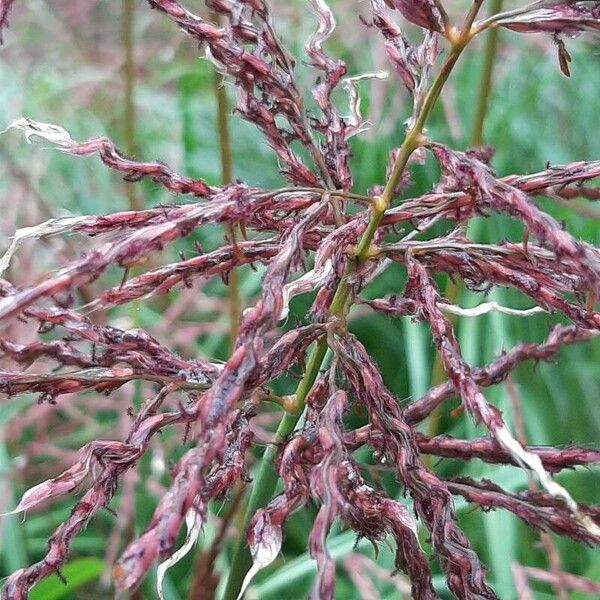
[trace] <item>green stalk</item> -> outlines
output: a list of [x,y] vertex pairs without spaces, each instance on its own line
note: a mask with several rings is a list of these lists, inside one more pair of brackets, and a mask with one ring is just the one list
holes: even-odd
[[[305,373],[296,390],[296,412],[285,414],[280,422],[272,443],[268,445],[262,457],[245,513],[243,533],[246,529],[256,511],[267,504],[274,494],[278,479],[275,463],[278,447],[294,430],[303,413],[306,399],[312,388],[325,358],[328,347],[326,337],[321,337],[312,349],[307,362]],[[380,203],[374,207],[367,227],[358,245],[356,261],[350,263],[332,301],[330,311],[331,317],[344,317],[349,308],[350,287],[348,283],[348,277],[358,266],[367,260],[372,240],[390,201],[396,184],[388,182]],[[236,600],[245,576],[253,563],[244,535],[240,535],[236,546],[223,600]],[[401,168],[395,169],[396,178],[400,178],[410,156],[416,147],[411,137],[407,136],[398,160]]]
[[[484,123],[487,112],[492,85],[493,73],[497,52],[499,33],[499,28],[492,28],[487,35],[484,51],[483,69],[478,92],[478,100],[471,141],[471,146],[478,146],[482,144],[484,139]],[[492,0],[490,11],[490,16],[502,12],[504,0]]]
[[[349,277],[361,265],[368,260],[373,239],[386,211],[390,205],[397,187],[411,155],[424,142],[423,131],[426,123],[452,70],[470,39],[470,29],[482,0],[478,0],[469,14],[462,34],[453,42],[451,51],[430,89],[414,125],[407,134],[400,149],[399,155],[381,196],[372,205],[369,223],[358,244],[356,254],[356,260],[349,263],[330,306],[330,317],[344,318],[351,307]],[[245,515],[244,526],[235,549],[223,600],[237,600],[244,578],[251,567],[252,561],[245,537],[245,532],[251,519],[258,510],[266,505],[274,494],[278,479],[275,464],[278,447],[294,430],[304,411],[306,398],[312,389],[327,353],[327,341],[324,336],[314,346],[309,356],[304,376],[298,386],[296,393],[297,412],[285,414],[280,423],[273,441],[264,452],[248,503]]]
[[[225,185],[230,184],[233,180],[233,158],[228,116],[229,110],[229,104],[225,87],[225,77],[215,68],[213,74],[213,91],[216,104],[216,124],[220,155],[221,177],[221,183]],[[228,287],[229,348],[233,353],[238,335],[242,309],[239,275],[238,269],[234,268],[229,272]],[[194,583],[190,596],[191,599],[197,586],[202,586],[202,578],[207,574],[202,570],[206,565],[206,553],[199,552],[196,559]],[[231,223],[225,226],[225,235],[229,237],[232,244],[236,243],[236,225]],[[212,12],[210,16],[212,22],[219,23],[219,14]],[[213,567],[214,556],[210,556],[208,566],[210,574]],[[244,507],[240,505],[235,510],[236,516],[240,515]],[[269,474],[265,473],[263,477],[268,478]],[[240,493],[244,490],[240,487]]]
[[[244,579],[252,564],[252,560],[245,537],[245,532],[251,519],[258,509],[266,505],[271,499],[275,491],[278,479],[278,474],[275,468],[275,463],[278,447],[294,430],[301,416],[301,411],[294,413],[285,413],[279,425],[273,441],[267,447],[262,457],[258,473],[255,478],[244,516],[244,524],[235,548],[224,597],[225,600],[235,600],[239,594]],[[306,399],[317,377],[319,370],[327,352],[327,343],[326,338],[321,338],[314,346],[308,359],[305,373],[297,388],[296,395],[298,404],[303,407]]]
[[[123,134],[125,146],[125,150],[130,157],[136,154],[135,105],[135,66],[133,33],[135,12],[135,0],[123,0],[122,13],[121,33],[123,52],[123,78],[124,94],[123,117]],[[143,206],[136,192],[136,187],[130,183],[126,183],[126,193],[130,210],[142,210]]]
[[[122,7],[121,32],[121,39],[123,54],[123,69],[122,73],[123,93],[123,120],[122,125],[125,151],[128,156],[135,156],[137,151],[135,97],[136,74],[134,46],[135,0],[123,0]],[[144,210],[144,201],[137,192],[137,187],[130,182],[125,182],[125,192],[128,200],[129,210],[136,211]],[[133,403],[138,410],[143,402],[141,381],[134,382]],[[139,313],[131,305],[129,313],[133,328],[139,324]],[[127,541],[133,540],[134,536],[135,522],[131,522],[126,533]],[[141,592],[137,590],[131,595],[131,600],[140,600]],[[122,285],[130,273],[128,268],[124,270]]]
[[[230,184],[233,180],[233,162],[228,117],[229,106],[226,91],[224,85],[224,76],[215,69],[213,79],[214,94],[217,106],[217,129],[220,149],[221,171],[221,179],[223,184]],[[229,323],[229,331],[230,349],[234,349],[238,333],[241,314],[241,300],[239,274],[237,269],[232,269],[229,275],[228,287]],[[236,231],[234,225],[230,224],[226,229],[231,239],[231,243],[235,244]],[[213,13],[212,18],[214,22],[218,22],[218,15]]]

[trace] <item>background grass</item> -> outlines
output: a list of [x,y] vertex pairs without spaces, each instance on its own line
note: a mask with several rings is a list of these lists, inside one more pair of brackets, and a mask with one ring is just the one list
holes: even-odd
[[[16,4],[0,60],[0,128],[21,116],[63,125],[77,140],[104,134],[123,144],[120,3],[75,3],[34,0]],[[493,163],[499,174],[534,172],[550,164],[599,158],[600,70],[597,40],[569,40],[573,61],[570,81],[559,72],[551,43],[535,36],[525,39],[503,32],[485,139],[497,148]],[[218,182],[220,171],[211,66],[199,58],[195,45],[157,13],[140,4],[135,8],[137,144],[139,159],[163,159],[180,172]],[[0,248],[5,248],[14,229],[62,214],[106,213],[127,208],[126,184],[93,159],[80,160],[27,145],[15,134],[0,136],[0,204],[4,212]],[[526,419],[528,439],[534,444],[596,444],[599,438],[600,342],[563,349],[556,363],[521,366],[514,378]],[[375,357],[391,390],[406,403],[429,387],[435,352],[426,326],[373,314],[355,318],[350,326]],[[491,571],[490,579],[502,598],[516,598],[510,566],[516,562],[546,568],[546,558],[535,533],[509,514],[472,512],[465,502],[456,502],[461,524]],[[388,82],[363,85],[364,104],[377,126],[353,142],[355,186],[361,192],[382,181],[389,149],[399,144],[411,105],[393,76]],[[9,429],[35,407],[35,398],[21,397],[0,402],[0,463],[2,507],[12,506],[25,488],[59,471],[56,457],[24,455],[22,449],[40,437],[37,424],[23,427],[16,438]],[[48,579],[33,598],[109,598],[113,594],[99,583],[108,537],[116,521],[108,511],[98,516],[75,542],[71,562],[65,569],[71,585]],[[472,365],[482,365],[520,341],[541,341],[560,317],[544,315],[525,320],[496,314],[457,323],[463,354]],[[310,508],[290,518],[282,556],[257,578],[252,594],[258,599],[303,598],[310,588],[315,567],[305,548],[314,509]],[[464,149],[468,144],[482,59],[478,44],[464,58],[449,84],[445,105],[437,108],[428,131],[433,138]],[[0,573],[7,574],[42,557],[48,536],[68,513],[73,500],[66,499],[21,520],[10,516],[1,520]],[[341,27],[329,47],[347,60],[351,75],[384,66],[380,38],[359,23],[357,15],[367,13],[366,4],[333,2]],[[256,131],[233,114],[231,118],[235,177],[269,188],[282,185],[275,158]],[[200,320],[215,322],[222,327],[192,334],[192,343],[181,350],[221,359],[227,356],[226,314],[208,302],[227,293],[222,282],[210,282],[198,291],[207,302],[179,315],[176,325],[187,328]],[[352,551],[375,557],[373,547],[338,524],[330,536],[329,549],[339,561],[338,598],[360,598],[343,563]],[[126,408],[116,402],[95,413],[95,424],[76,428],[53,442],[66,452],[96,437],[119,436],[120,417]],[[314,20],[301,1],[276,3],[277,26],[302,62],[302,44],[314,27]],[[528,484],[525,475],[517,469],[447,460],[436,466],[441,474],[492,478],[508,490],[521,490]],[[168,485],[169,475],[154,473],[149,455],[142,463],[135,489],[133,522],[127,524],[126,537],[141,531],[149,520],[158,498],[147,490],[149,478]],[[111,311],[111,322],[134,323],[152,331],[179,294],[171,294],[167,302],[140,303]],[[10,278],[25,281],[60,265],[61,255],[29,244],[16,262]],[[600,573],[600,556],[591,550],[557,538],[565,571],[597,578]],[[563,221],[576,237],[600,244],[599,222],[542,199],[544,209]],[[522,238],[522,226],[506,218],[476,219],[470,234],[480,242]],[[558,477],[581,502],[600,502],[598,471],[577,470]],[[166,589],[168,599],[186,598],[193,572],[193,557],[188,557],[169,572]],[[441,430],[463,438],[484,433],[465,418],[442,415]],[[380,294],[403,289],[404,271],[395,267],[374,283],[367,293]],[[250,305],[259,293],[261,270],[241,269],[243,302]],[[435,165],[428,163],[414,169],[414,194],[429,190],[437,177]],[[147,182],[140,185],[145,206],[174,201],[160,188]],[[494,290],[491,297],[511,306],[529,306],[528,300],[512,290]],[[486,395],[513,421],[505,386],[495,386]],[[203,227],[194,237],[208,248],[223,239],[220,228]],[[185,451],[176,433],[163,440],[173,461]],[[388,579],[373,578],[382,598],[396,598],[398,593]],[[379,544],[378,565],[393,569],[393,555],[387,544]],[[290,320],[304,317],[311,298],[296,298]],[[381,483],[393,497],[403,492],[388,473],[379,473]],[[209,521],[198,547],[207,547],[215,533],[215,519]],[[310,90],[311,71],[300,62],[298,69],[302,87]],[[463,291],[460,304],[466,306],[481,302],[482,296]],[[70,419],[62,398],[53,418],[65,423]],[[220,572],[227,573],[229,545],[217,564]],[[151,576],[142,589],[142,597],[154,598]],[[537,586],[536,598],[554,597],[549,587]],[[448,597],[439,570],[436,582],[443,597]],[[364,463],[372,462],[368,451],[361,450]],[[283,379],[279,384],[284,392],[292,383]],[[118,511],[122,499],[119,495],[111,505]],[[116,271],[102,281],[119,279]],[[52,248],[67,252],[56,240]],[[189,238],[176,249],[189,248]],[[200,2],[188,2],[195,11]],[[215,515],[224,507],[214,504]]]

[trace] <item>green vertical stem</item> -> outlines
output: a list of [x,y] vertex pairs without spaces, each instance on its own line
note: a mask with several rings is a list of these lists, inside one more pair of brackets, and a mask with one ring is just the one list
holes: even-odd
[[[130,156],[135,156],[136,150],[135,79],[134,38],[135,0],[122,0],[121,35],[123,58],[122,78],[123,92],[123,111],[122,130],[125,152]],[[135,186],[127,181],[125,189],[128,200],[129,210],[138,211],[143,209],[143,203],[137,194]],[[137,320],[137,311],[131,310],[131,317],[135,324]],[[123,279],[123,284],[130,272],[126,268]],[[136,395],[140,392],[136,384]]]
[[[134,39],[135,0],[123,0],[122,11],[121,33],[123,54],[123,68],[122,72],[123,86],[123,134],[125,150],[130,157],[136,154],[135,104],[135,74]],[[126,192],[130,210],[143,210],[143,204],[137,194],[135,186],[130,183],[126,183]]]
[[[244,534],[250,521],[257,510],[265,506],[273,496],[279,476],[274,465],[279,445],[294,431],[303,413],[306,399],[312,388],[327,354],[328,347],[326,338],[322,336],[313,347],[308,358],[304,375],[296,390],[296,412],[284,414],[271,444],[268,445],[263,455],[247,506],[244,518],[244,526],[235,548],[224,596],[224,600],[236,600],[245,576],[253,563]],[[421,135],[414,130],[407,137],[401,149],[395,173],[386,186],[380,202],[374,206],[368,225],[357,247],[356,260],[349,263],[345,274],[337,289],[330,307],[330,316],[335,317],[345,317],[350,307],[350,295],[351,289],[348,283],[348,276],[368,259],[371,243],[391,199],[393,192],[410,156],[417,146],[416,141]]]
[[[123,55],[122,81],[123,87],[123,116],[122,127],[125,152],[129,156],[135,156],[137,151],[136,130],[135,94],[136,74],[134,47],[135,0],[123,0],[122,7],[121,30],[121,39]],[[128,200],[129,210],[136,211],[143,210],[144,206],[143,200],[137,192],[137,188],[132,182],[125,182],[125,192]],[[139,408],[143,402],[141,381],[134,382],[133,405]],[[133,328],[138,326],[139,314],[132,306],[129,313]],[[131,521],[127,537],[130,540],[134,538],[135,523]],[[141,600],[141,591],[137,590],[131,594],[131,600]],[[126,270],[123,281],[127,278],[128,271]]]
[[[220,153],[221,171],[221,179],[223,184],[230,184],[233,180],[233,161],[228,117],[229,105],[225,87],[225,77],[215,69],[213,76],[213,86],[217,109],[217,129]],[[230,271],[228,285],[229,314],[230,330],[229,328],[230,349],[233,350],[237,337],[241,315],[241,302],[239,274],[235,268]],[[234,225],[228,225],[226,232],[231,239],[231,243],[235,244],[236,231]],[[211,15],[211,20],[218,23],[219,16],[215,13]]]
[[[348,278],[363,264],[368,260],[373,239],[386,211],[393,200],[394,192],[412,154],[424,142],[423,133],[427,121],[451,72],[471,37],[469,32],[482,0],[476,0],[465,22],[464,33],[452,43],[452,48],[446,60],[428,92],[414,125],[407,134],[381,197],[374,199],[368,224],[358,244],[355,259],[347,264],[346,271],[336,291],[330,307],[330,315],[334,318],[345,318],[352,305],[351,289]],[[296,393],[296,413],[285,413],[280,423],[274,439],[264,452],[248,503],[242,529],[235,548],[223,600],[235,600],[239,595],[243,581],[251,566],[252,561],[245,534],[249,523],[256,512],[267,504],[274,494],[278,479],[275,464],[278,447],[295,429],[304,410],[306,399],[312,388],[325,359],[328,350],[327,341],[324,336],[313,346],[308,359],[304,375],[298,386]]]
[[[244,516],[244,524],[236,544],[226,587],[223,598],[227,600],[235,600],[240,592],[243,581],[252,564],[252,559],[247,544],[245,534],[247,527],[257,510],[269,503],[274,494],[279,476],[275,467],[275,461],[279,446],[294,430],[302,414],[300,409],[297,413],[286,413],[280,422],[273,440],[266,448],[261,460],[258,472],[255,478]],[[308,359],[305,374],[297,389],[296,395],[298,402],[302,407],[316,379],[327,352],[327,343],[325,338],[321,338],[314,347]]]
[[[494,67],[497,54],[499,31],[498,27],[491,29],[487,34],[485,44],[482,74],[479,86],[477,106],[474,123],[471,141],[471,146],[478,146],[482,144],[484,139],[484,124],[489,102],[492,87]],[[503,7],[503,0],[492,0],[490,11],[490,16],[501,12]]]
[[[481,77],[478,90],[477,105],[470,144],[472,147],[481,145],[484,140],[484,125],[492,89],[494,65],[496,60],[498,44],[499,28],[492,28],[487,34],[485,43]],[[462,283],[448,279],[444,292],[444,296],[451,304],[455,304],[459,301],[463,287]],[[438,352],[435,359],[431,376],[431,385],[435,386],[441,383],[446,379],[446,375],[441,358]],[[428,422],[428,434],[434,436],[440,433],[442,425],[442,405],[432,413]],[[489,15],[491,16],[502,11],[503,5],[503,0],[492,0]],[[448,315],[450,320],[454,325],[456,321],[456,315]]]
[[[216,104],[216,126],[219,145],[221,173],[221,184],[226,185],[233,181],[233,159],[228,115],[229,111],[229,104],[225,87],[225,78],[216,68],[213,72],[213,91]],[[228,285],[229,341],[230,352],[234,350],[238,334],[242,308],[239,275],[238,270],[234,268],[229,272]],[[207,568],[205,553],[199,553],[196,559],[195,570],[196,583],[190,593],[189,600],[191,600],[197,596],[196,589],[204,588],[203,598],[212,598],[213,591],[208,589],[209,581],[201,581],[200,577],[206,578],[207,573],[202,570]],[[230,238],[230,243],[236,244],[236,228],[234,224],[227,224],[225,228],[225,235]],[[212,22],[219,23],[219,14],[211,13],[210,18]],[[242,516],[240,510],[244,510],[241,503],[235,511],[241,522]],[[209,575],[213,565],[214,557],[209,557]],[[268,478],[268,474],[264,473],[263,477]],[[265,452],[269,452],[270,446]],[[264,502],[268,502],[268,497]]]

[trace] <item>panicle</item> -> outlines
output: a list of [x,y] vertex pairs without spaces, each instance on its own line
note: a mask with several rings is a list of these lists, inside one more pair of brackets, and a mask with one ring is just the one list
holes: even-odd
[[[395,566],[413,597],[428,600],[440,597],[425,535],[451,593],[458,598],[497,599],[484,565],[455,515],[454,499],[459,496],[477,508],[507,510],[532,528],[594,546],[600,542],[600,508],[580,503],[553,475],[559,471],[600,464],[600,450],[584,446],[538,446],[511,432],[503,413],[486,398],[486,388],[504,383],[524,362],[557,361],[564,347],[593,340],[600,330],[600,250],[569,232],[535,202],[539,196],[565,204],[576,197],[599,200],[600,161],[578,161],[524,175],[498,176],[490,165],[494,150],[488,145],[460,152],[429,139],[420,119],[443,75],[454,28],[441,0],[370,0],[371,24],[413,105],[405,110],[409,139],[419,146],[406,157],[406,145],[391,150],[380,181],[364,194],[356,191],[351,139],[372,125],[358,93],[361,85],[379,86],[385,72],[352,73],[353,65],[329,53],[347,30],[324,0],[308,0],[316,25],[304,47],[313,76],[306,95],[292,55],[278,36],[271,7],[262,0],[205,0],[214,18],[192,13],[179,0],[147,0],[195,41],[235,90],[235,113],[255,125],[272,149],[291,188],[265,189],[237,181],[221,187],[177,173],[164,163],[127,157],[105,136],[77,142],[60,126],[22,118],[8,126],[76,157],[94,156],[129,182],[148,178],[174,196],[168,205],[101,215],[66,216],[16,230],[0,262],[0,393],[18,409],[17,395],[27,404],[6,430],[12,444],[23,444],[25,427],[42,431],[23,452],[27,456],[51,455],[53,472],[25,477],[29,487],[11,513],[31,513],[69,494],[77,494],[71,513],[53,532],[43,559],[8,576],[1,593],[2,600],[26,599],[34,585],[68,563],[74,539],[103,510],[121,502],[114,531],[121,536],[131,516],[122,493],[144,480],[145,492],[158,498],[144,531],[128,540],[111,573],[118,592],[134,590],[158,562],[157,593],[162,599],[165,573],[195,548],[205,524],[217,519],[211,503],[241,496],[250,479],[251,456],[267,443],[265,464],[281,483],[279,495],[269,494],[238,533],[250,553],[247,570],[238,569],[240,599],[258,571],[272,563],[285,548],[285,526],[293,512],[315,506],[307,546],[317,568],[310,598],[333,599],[336,593],[336,559],[327,542],[337,520],[376,546],[391,539],[395,547]],[[448,379],[404,406],[391,391],[373,357],[348,325],[369,310],[425,322]],[[553,34],[563,72],[568,74],[570,57],[562,37],[600,29],[599,2],[539,2],[473,22],[473,35],[489,27]],[[467,363],[452,318],[470,319],[496,312],[522,321],[554,314],[569,322],[554,326],[542,341],[521,341],[480,367]],[[231,282],[232,272],[243,266],[262,269],[259,293],[242,312],[228,359],[200,355],[198,336],[221,335],[224,302],[204,286],[215,281]],[[427,456],[525,469],[539,480],[540,489],[507,490],[492,480],[442,476]],[[73,453],[56,444],[47,417],[60,409],[74,430],[111,410],[120,417],[108,439],[90,439]],[[424,433],[419,425],[455,398],[485,433],[471,439]],[[499,287],[517,290],[528,304],[524,309],[487,300],[467,309],[441,294],[436,283],[442,273],[460,281],[481,297]],[[469,219],[504,213],[523,226],[524,238],[485,243],[470,238]],[[413,186],[411,168],[431,155],[440,164],[440,179],[430,192],[396,201]],[[70,251],[55,264],[50,252],[42,274],[19,268],[33,248],[60,235]],[[264,402],[278,404],[296,426],[273,437],[264,427]],[[230,234],[207,252],[194,240],[201,227],[225,225]],[[516,565],[515,582],[526,593],[530,578],[553,583],[557,573]],[[140,328],[118,306],[137,307],[147,302],[161,318]],[[408,497],[392,497],[372,472],[389,469]],[[378,277],[393,265],[406,287],[382,292]],[[211,567],[231,524],[223,516],[215,544],[202,552]],[[587,591],[595,589],[588,580],[560,572],[561,585]],[[279,397],[272,388],[296,377],[304,373],[296,394]],[[394,19],[399,15],[423,30],[417,44]],[[143,402],[127,409],[132,382],[139,385]],[[309,307],[298,317],[295,298],[311,294]],[[345,88],[349,98],[349,114],[343,116],[337,100]],[[12,2],[0,0],[0,34]],[[368,449],[376,464],[360,462],[359,448]],[[149,463],[151,476],[137,479]],[[38,394],[37,405],[24,395]],[[261,486],[261,469],[253,485]]]

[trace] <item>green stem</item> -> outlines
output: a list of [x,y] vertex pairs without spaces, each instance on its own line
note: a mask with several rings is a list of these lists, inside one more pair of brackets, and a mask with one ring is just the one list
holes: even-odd
[[[261,460],[244,516],[244,527],[240,534],[235,548],[224,597],[225,600],[235,600],[239,593],[245,576],[251,566],[252,561],[245,537],[245,532],[250,521],[258,509],[266,505],[274,494],[279,476],[275,467],[275,461],[279,445],[293,432],[301,416],[302,410],[295,413],[286,413],[281,420],[273,441],[267,446]],[[306,399],[316,379],[327,352],[327,343],[326,338],[322,338],[314,345],[308,360],[305,373],[298,386],[296,394],[299,405],[303,407]]]
[[[306,399],[315,382],[328,350],[326,337],[321,337],[311,350],[306,366],[305,373],[296,390],[296,400],[297,412],[285,414],[281,420],[273,440],[267,447],[261,459],[260,467],[255,479],[244,517],[244,526],[235,548],[226,588],[223,596],[223,600],[235,600],[238,596],[245,576],[253,563],[244,534],[254,514],[268,503],[274,494],[279,477],[275,467],[275,461],[279,445],[294,431],[303,413]],[[350,263],[332,301],[329,313],[334,317],[341,317],[346,313],[350,289],[347,276],[356,269],[358,265],[366,260],[371,242],[385,210],[376,210],[372,213],[370,221],[359,245],[364,251],[358,251],[355,263]]]
[[[469,31],[477,11],[470,11],[463,33],[453,44],[451,51],[430,89],[414,125],[407,134],[403,143],[389,179],[380,198],[373,203],[369,222],[358,244],[355,261],[350,262],[334,296],[330,308],[331,317],[345,318],[351,305],[349,277],[362,264],[368,260],[372,242],[383,217],[393,198],[396,189],[412,153],[422,144],[424,127],[449,76],[459,57],[471,38]],[[244,527],[236,545],[223,600],[235,600],[238,596],[245,576],[251,566],[252,562],[245,535],[248,524],[258,509],[264,507],[272,497],[275,491],[278,479],[275,464],[278,447],[294,430],[304,410],[305,401],[313,386],[327,353],[327,340],[324,336],[315,345],[310,353],[305,372],[296,392],[297,414],[286,413],[279,424],[274,440],[264,452],[248,503],[244,521]]]
[[[225,77],[215,69],[213,76],[213,86],[217,109],[217,130],[220,150],[221,178],[223,184],[230,184],[233,180],[233,161],[228,118],[229,105],[225,87]],[[230,349],[234,349],[238,333],[241,314],[241,298],[239,276],[237,269],[232,269],[229,275],[228,288],[229,322],[229,333]],[[231,238],[231,242],[235,244],[236,231],[234,225],[227,226],[227,232]],[[217,13],[211,13],[212,22],[218,23],[219,17]]]
[[217,127],[220,151],[221,173],[221,179],[223,184],[228,184],[232,182],[233,178],[233,163],[228,118],[228,101],[226,91],[224,85],[224,76],[216,70],[214,71],[213,82],[214,91],[217,107]]
[[[125,145],[125,150],[130,157],[136,154],[135,105],[135,66],[133,33],[135,12],[135,0],[123,0],[122,13],[121,33],[123,52],[123,77],[124,95],[123,118],[123,134]],[[126,183],[126,193],[130,210],[142,210],[143,206],[136,192],[136,187],[130,183]]]
[[[471,146],[477,146],[482,144],[484,139],[484,123],[487,112],[492,85],[493,71],[497,52],[499,32],[499,28],[494,28],[489,31],[487,37],[484,52],[484,57],[482,75],[480,82],[478,96],[478,100],[471,142]],[[490,15],[496,14],[502,11],[503,5],[503,0],[493,0],[490,10]]]
[[[228,117],[229,106],[226,91],[224,85],[224,76],[215,69],[213,80],[214,91],[217,107],[217,127],[220,150],[222,183],[227,185],[233,181],[233,162]],[[242,303],[241,298],[239,276],[238,270],[234,268],[229,272],[228,290],[229,320],[230,326],[229,330],[230,346],[233,351],[238,334]],[[229,225],[227,231],[234,245],[236,232],[234,225]],[[214,20],[218,20],[218,15],[214,15]]]
[[[225,78],[216,68],[213,72],[213,91],[216,104],[216,126],[220,153],[221,183],[225,185],[233,182],[233,159],[228,117],[229,109],[229,104],[225,87]],[[242,308],[239,275],[237,268],[233,268],[229,273],[228,288],[229,349],[234,350],[238,334]],[[196,560],[195,571],[195,584],[192,595],[197,586],[203,585],[201,579],[207,575],[203,570],[206,566],[204,553],[199,553]],[[231,243],[235,245],[236,237],[235,224],[230,224],[225,227],[225,234],[231,238]],[[219,23],[219,15],[211,12],[210,19],[215,23]],[[212,566],[210,562],[208,567],[212,572]]]
[[[136,134],[135,90],[136,74],[134,44],[135,0],[122,0],[121,40],[123,53],[122,81],[123,85],[123,120],[122,125],[125,151],[128,156],[135,156],[137,151]],[[125,182],[125,189],[129,210],[136,211],[144,210],[144,203],[142,198],[137,191],[137,186],[130,182]],[[143,401],[141,381],[135,381],[133,395],[133,404],[137,411],[141,408]],[[132,304],[129,311],[132,327],[137,327],[139,323],[139,314]],[[134,522],[130,521],[125,534],[128,542],[134,538]],[[139,600],[140,596],[139,590],[131,595],[131,600]],[[129,273],[127,268],[122,279],[124,283]]]

